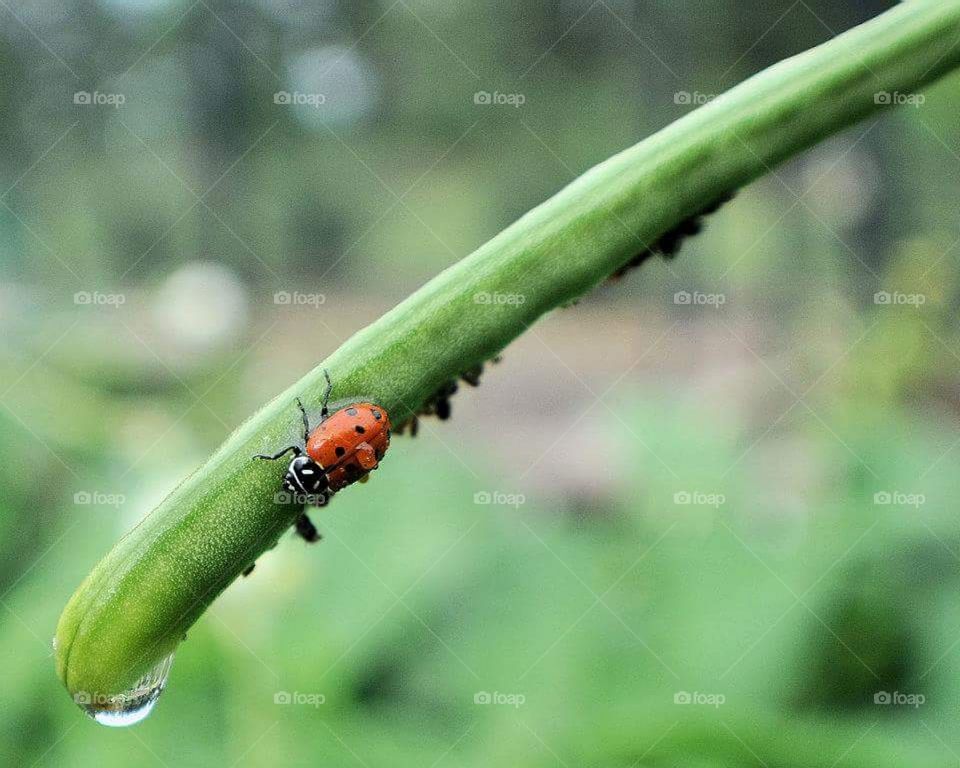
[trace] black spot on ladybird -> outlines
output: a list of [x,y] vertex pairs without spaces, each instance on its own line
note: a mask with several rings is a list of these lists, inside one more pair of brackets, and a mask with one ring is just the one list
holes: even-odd
[[341,457],[345,455],[346,451],[344,447],[338,445],[335,449],[335,453],[337,457]]
[[374,409],[372,412],[374,416],[374,418],[378,421],[382,419],[382,415],[380,411]]
[[365,429],[362,425],[358,425],[355,427],[355,431],[359,434],[365,434]]
[[353,416],[357,416],[358,412],[356,408],[351,407],[346,410],[348,415]]

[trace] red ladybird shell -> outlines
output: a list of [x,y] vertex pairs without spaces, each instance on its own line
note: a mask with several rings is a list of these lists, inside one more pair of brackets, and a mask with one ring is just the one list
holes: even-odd
[[315,428],[310,435],[306,447],[307,455],[323,468],[328,478],[330,490],[336,491],[362,478],[376,468],[389,446],[390,434],[390,422],[385,409],[370,403],[356,403],[341,409],[332,414]]

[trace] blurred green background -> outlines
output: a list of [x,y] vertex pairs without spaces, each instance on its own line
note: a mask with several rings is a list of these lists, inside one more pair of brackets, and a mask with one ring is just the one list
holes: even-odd
[[450,423],[424,423],[419,439],[399,438],[376,476],[313,516],[326,539],[312,548],[290,534],[214,604],[179,650],[167,690],[150,719],[133,729],[109,730],[85,718],[55,677],[49,642],[62,606],[97,559],[251,412],[385,310],[580,173],[768,64],[818,43],[892,5],[878,2],[433,2],[40,0],[0,5],[0,510],[0,764],[65,766],[482,765],[567,766],[945,766],[960,763],[957,476],[960,387],[958,200],[960,77],[951,77],[901,109],[860,125],[741,192],[673,262],[657,261],[546,319],[487,370],[481,388],[459,393]]

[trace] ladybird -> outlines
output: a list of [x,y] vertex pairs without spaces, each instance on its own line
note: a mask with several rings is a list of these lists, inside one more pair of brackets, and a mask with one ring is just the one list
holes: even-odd
[[[356,481],[364,481],[372,470],[376,469],[390,444],[390,422],[386,409],[368,402],[352,403],[330,414],[328,406],[332,385],[328,372],[324,370],[327,386],[323,399],[320,423],[311,430],[306,412],[299,398],[296,402],[302,414],[303,426],[303,447],[296,445],[290,446],[271,456],[259,454],[254,459],[276,460],[291,452],[293,456],[283,481],[284,489],[291,494],[326,498]],[[316,540],[317,534],[309,523],[298,520],[297,531],[305,538]]]

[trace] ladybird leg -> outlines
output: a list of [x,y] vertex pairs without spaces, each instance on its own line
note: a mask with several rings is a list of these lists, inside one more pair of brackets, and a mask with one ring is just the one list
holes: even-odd
[[296,532],[303,539],[310,543],[314,543],[321,540],[322,537],[308,516],[304,513],[299,516],[295,523]]
[[253,459],[274,460],[279,459],[287,453],[292,451],[296,457],[302,455],[302,450],[297,446],[290,446],[273,455],[258,454],[252,457]]
[[419,421],[418,416],[414,415],[411,420],[410,433],[410,437],[416,437],[418,433],[419,429]]
[[308,417],[300,399],[297,397],[296,402],[300,411],[301,411],[304,430],[304,443],[306,444],[309,440],[310,431]]
[[324,419],[327,417],[329,412],[328,407],[329,400],[332,390],[332,383],[327,369],[324,369],[324,374],[327,384],[322,403],[321,418]]
[[242,572],[242,576],[245,577],[249,576],[253,571],[255,567],[255,563],[256,562],[252,563]]

